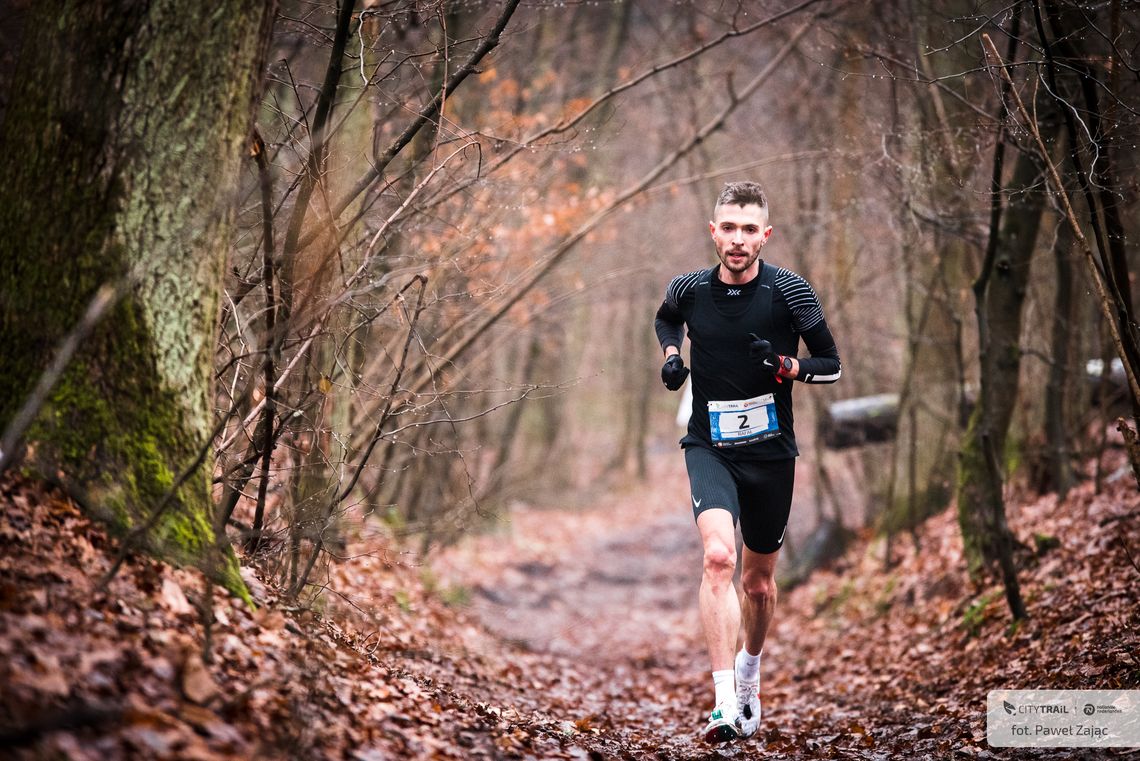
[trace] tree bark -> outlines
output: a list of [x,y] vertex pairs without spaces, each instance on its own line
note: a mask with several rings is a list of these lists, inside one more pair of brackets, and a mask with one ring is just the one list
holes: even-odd
[[[1108,80],[1089,63],[1091,56],[1077,36],[1066,30],[1080,28],[1081,17],[1067,9],[1063,10],[1054,2],[1046,2],[1044,6],[1056,38],[1049,40],[1039,13],[1036,18],[1046,61],[1045,69],[1052,93],[1064,118],[1069,146],[1069,157],[1088,211],[1087,219],[1101,256],[1105,282],[1111,294],[1121,337],[1122,361],[1129,363],[1134,375],[1140,374],[1140,336],[1136,330],[1125,242],[1125,230],[1120,215],[1118,197],[1123,197],[1122,189],[1115,176],[1113,134],[1119,131],[1112,119],[1103,120],[1098,89],[1105,84],[1096,78],[1098,73]],[[1076,123],[1072,103],[1077,99],[1064,97],[1058,63],[1063,64],[1063,72],[1073,72],[1067,79],[1075,79],[1083,100],[1080,128]],[[1133,396],[1133,418],[1140,418],[1140,398]],[[1089,168],[1085,169],[1081,148],[1091,155]],[[1108,108],[1115,109],[1111,95]]]
[[[142,524],[211,443],[214,416],[212,390],[215,326],[232,216],[230,199],[249,128],[274,12],[272,3],[183,4],[167,0],[105,0],[36,6],[31,10],[0,139],[0,331],[2,335],[0,425],[6,425],[95,291],[106,283],[125,283],[125,295],[85,343],[58,382],[28,434],[30,460],[41,473],[66,485],[94,513],[122,529]],[[199,559],[212,542],[210,466],[186,479],[148,539],[151,548],[179,563]],[[228,577],[241,588],[232,565]]]
[[1070,361],[1071,326],[1073,322],[1074,278],[1071,258],[1073,251],[1072,233],[1062,220],[1054,250],[1056,285],[1051,341],[1052,354],[1045,400],[1045,420],[1050,478],[1059,500],[1064,500],[1073,484],[1074,478],[1069,441],[1069,429],[1066,400],[1072,392]]
[[[1031,117],[1016,89],[1012,89],[1012,80],[1006,68],[1000,68],[1001,76],[1010,87],[1009,94],[1015,102],[1029,133],[1033,137],[1045,166],[1052,191],[1061,204],[1075,239],[1081,248],[1099,299],[1101,309],[1109,327],[1115,349],[1120,357],[1128,381],[1131,398],[1135,405],[1140,398],[1140,378],[1130,359],[1132,353],[1125,346],[1134,339],[1118,325],[1113,305],[1117,300],[1095,258],[1091,247],[1077,219],[1064,183],[1055,165],[1050,158],[1046,141],[1052,142],[1053,136],[1043,137],[1035,116]],[[983,34],[982,38],[990,57],[1001,64],[1001,58],[988,35]],[[1140,457],[1135,450],[1130,450],[1130,460],[1136,478],[1140,482]],[[1084,176],[1078,167],[1078,175],[1084,185]]]
[[977,573],[987,563],[1001,564],[1004,576],[1010,565],[1008,554],[1012,538],[1005,520],[1003,496],[1003,464],[1007,436],[1017,396],[1021,354],[1020,344],[1021,318],[1030,264],[1045,202],[1045,194],[1028,190],[1039,184],[1040,170],[1032,153],[1019,152],[1010,187],[1020,192],[1006,210],[991,253],[975,286],[979,329],[980,397],[971,417],[960,454],[958,478],[958,514],[967,562],[972,573]]

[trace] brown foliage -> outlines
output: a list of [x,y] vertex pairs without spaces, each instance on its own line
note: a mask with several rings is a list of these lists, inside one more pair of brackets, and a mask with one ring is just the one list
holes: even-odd
[[[2,486],[0,589],[0,737],[17,758],[466,758],[704,758],[718,755],[695,737],[711,694],[693,601],[699,556],[676,457],[654,462],[652,485],[594,495],[589,507],[520,508],[498,534],[472,539],[439,559],[434,576],[410,554],[383,548],[377,539],[349,544],[350,560],[329,566],[322,613],[288,605],[245,570],[260,607],[254,612],[232,597],[214,600],[213,661],[203,663],[202,575],[133,556],[105,591],[95,585],[114,557],[115,543],[80,514],[74,504],[41,485],[9,478]],[[1140,554],[1140,497],[1120,478],[1099,496],[1087,482],[1062,503],[1047,495],[1011,508],[1010,526],[1026,547],[1019,557],[1030,620],[1012,629],[997,586],[970,587],[951,510],[931,520],[919,532],[922,551],[896,546],[897,566],[883,573],[880,542],[866,539],[829,571],[821,572],[782,599],[763,665],[764,725],[747,747],[790,758],[986,757],[984,707],[987,690],[1006,687],[1140,688],[1136,557]],[[457,582],[470,585],[473,617],[440,603],[441,589],[454,599]]]

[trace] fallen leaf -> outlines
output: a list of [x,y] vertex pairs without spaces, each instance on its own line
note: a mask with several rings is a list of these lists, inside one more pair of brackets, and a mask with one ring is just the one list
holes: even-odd
[[47,695],[63,697],[69,694],[71,687],[60,665],[59,660],[56,656],[38,651],[35,655],[35,665],[30,669],[20,669],[14,674],[12,681],[32,688]]
[[193,703],[204,705],[214,698],[219,692],[217,684],[201,659],[196,653],[188,651],[181,672],[181,689],[184,696]]
[[179,584],[172,579],[168,578],[164,578],[161,591],[161,598],[167,608],[176,615],[194,614],[194,609],[190,604],[184,594]]

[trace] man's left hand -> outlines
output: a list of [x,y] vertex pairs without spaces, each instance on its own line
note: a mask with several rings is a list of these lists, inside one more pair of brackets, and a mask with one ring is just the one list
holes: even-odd
[[785,357],[774,351],[770,342],[759,337],[755,333],[750,333],[751,340],[749,350],[752,361],[777,376],[777,380],[790,374],[785,364]]

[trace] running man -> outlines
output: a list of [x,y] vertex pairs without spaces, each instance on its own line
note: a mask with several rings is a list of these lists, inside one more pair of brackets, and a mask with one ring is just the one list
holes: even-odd
[[[709,227],[719,265],[677,276],[667,286],[665,298],[656,315],[655,330],[666,359],[660,375],[668,390],[680,390],[690,372],[679,353],[686,324],[690,341],[693,401],[687,434],[681,439],[691,488],[691,502],[703,545],[703,571],[699,594],[699,610],[710,659],[716,701],[703,734],[708,742],[722,742],[753,735],[760,723],[759,668],[765,637],[776,606],[775,567],[788,523],[798,451],[793,428],[792,382],[833,383],[842,374],[839,354],[814,290],[802,276],[763,261],[759,254],[771,236],[766,195],[756,182],[727,183],[717,200]],[[735,525],[739,521],[743,538],[742,602],[732,583],[736,565]],[[811,357],[797,358],[801,337]],[[733,659],[742,623],[743,645]]]

